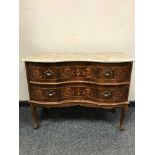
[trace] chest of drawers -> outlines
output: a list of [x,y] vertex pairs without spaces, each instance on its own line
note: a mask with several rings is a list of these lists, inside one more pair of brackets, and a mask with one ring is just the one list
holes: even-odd
[[33,118],[34,122],[34,128],[38,128],[39,124],[38,115],[36,109],[38,106],[50,108],[53,107],[62,107],[79,105],[84,106],[91,107],[108,108],[106,109],[115,108],[122,108],[121,116],[120,121],[120,129],[124,129],[124,122],[125,114],[127,110],[129,102],[128,103],[128,98],[133,59],[124,53],[105,53],[91,54],[87,53],[83,54],[79,53],[69,54],[53,54],[51,53],[37,54],[24,58],[26,69],[30,100],[29,100]]

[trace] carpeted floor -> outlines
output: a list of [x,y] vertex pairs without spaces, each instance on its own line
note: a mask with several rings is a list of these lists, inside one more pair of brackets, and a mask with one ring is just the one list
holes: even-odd
[[135,109],[132,107],[130,107],[126,117],[125,125],[126,129],[124,132],[118,130],[118,123],[120,115],[120,109],[117,109],[116,113],[109,112],[109,111],[104,109],[90,108],[79,107],[57,108],[47,110],[39,108],[38,111],[40,113],[41,121],[41,127],[36,130],[32,128],[32,123],[30,109],[27,107],[20,107],[20,126],[19,131],[20,139],[19,137],[20,149],[20,155],[135,155]]

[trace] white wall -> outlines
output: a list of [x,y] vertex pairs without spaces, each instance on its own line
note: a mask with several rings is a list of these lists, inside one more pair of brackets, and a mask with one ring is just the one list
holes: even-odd
[[[60,52],[69,51],[73,52],[76,51],[89,52],[87,51],[100,52],[123,51],[129,53],[134,57],[134,0],[20,0],[20,58],[29,54],[39,52]],[[19,100],[28,100],[28,92],[25,73],[24,63],[20,61],[20,89]],[[134,71],[133,69],[131,88],[129,97],[130,101],[135,99],[134,92]]]

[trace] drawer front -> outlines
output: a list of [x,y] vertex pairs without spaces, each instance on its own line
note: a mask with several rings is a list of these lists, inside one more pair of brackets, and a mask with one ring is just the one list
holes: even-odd
[[111,103],[124,102],[128,100],[129,86],[127,85],[121,85],[119,86],[106,86],[97,88],[96,99],[100,102],[107,103]]
[[58,101],[60,101],[61,97],[61,89],[58,87],[54,86],[38,85],[34,84],[30,84],[29,86],[30,90],[29,88],[30,98],[31,100],[40,101],[48,102],[53,101],[53,102]]
[[103,64],[99,64],[98,67],[98,82],[110,83],[114,83],[129,82],[130,80],[132,65],[132,63],[128,62],[130,63],[117,63]]
[[38,82],[52,82],[57,81],[59,72],[58,73],[58,68],[55,64],[45,63],[26,63],[27,70],[28,80]]
[[91,84],[73,84],[75,85],[69,84],[65,84],[56,86],[44,85],[30,84],[29,86],[30,94],[30,98],[31,100],[47,102],[52,102],[68,100],[82,100],[80,101],[88,100],[97,102],[102,103],[112,103],[123,102],[127,101],[128,97],[128,95],[129,85],[111,86],[110,85],[106,86],[98,86]]
[[37,82],[58,82],[75,81],[79,81],[105,83],[113,83],[130,82],[131,71],[132,67],[132,63],[100,63],[80,62],[71,62],[51,63],[35,63],[27,62],[26,64],[28,81]]

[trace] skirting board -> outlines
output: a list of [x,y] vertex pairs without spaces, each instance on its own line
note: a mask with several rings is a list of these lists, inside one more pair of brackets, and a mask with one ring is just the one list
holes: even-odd
[[[19,107],[28,107],[29,106],[29,102],[27,101],[19,101]],[[135,101],[130,101],[129,107],[135,107]]]

